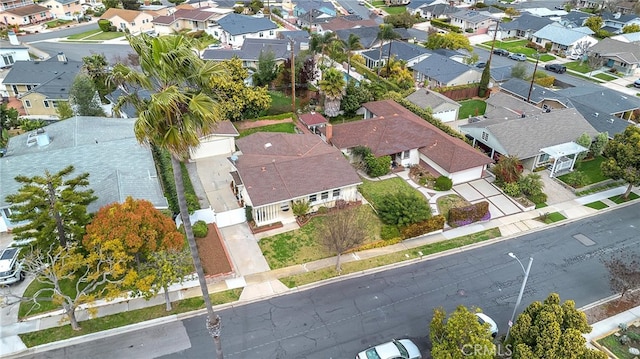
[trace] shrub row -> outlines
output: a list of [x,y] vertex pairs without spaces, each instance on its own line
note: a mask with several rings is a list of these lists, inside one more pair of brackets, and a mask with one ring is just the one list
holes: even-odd
[[448,222],[450,226],[454,227],[458,227],[467,225],[474,222],[490,220],[491,216],[489,209],[489,204],[486,200],[481,202],[464,207],[452,208],[449,211],[449,215]]
[[462,33],[462,29],[458,26],[452,25],[443,21],[435,19],[431,19],[430,22],[431,25],[438,28],[449,30],[456,33]]
[[351,65],[353,67],[367,79],[373,82],[379,81],[385,84],[386,88],[390,91],[401,91],[401,89],[394,83],[386,79],[379,76],[374,72],[368,68],[364,65],[356,62],[352,62]]
[[[153,156],[158,167],[164,192],[168,202],[169,208],[175,215],[180,212],[179,207],[171,162],[171,158],[169,153],[154,146],[152,148]],[[200,208],[197,196],[196,195],[192,183],[184,165],[185,164],[181,164],[182,174],[185,190],[185,194],[189,211],[191,213]]]
[[436,215],[424,221],[412,224],[407,226],[402,229],[402,235],[404,239],[417,237],[418,236],[440,230],[444,229],[445,220],[444,216],[440,215]]

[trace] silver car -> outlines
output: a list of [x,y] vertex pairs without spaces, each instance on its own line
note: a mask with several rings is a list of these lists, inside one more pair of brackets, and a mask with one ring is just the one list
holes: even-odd
[[395,340],[372,347],[358,354],[355,359],[421,359],[422,356],[417,346],[409,339],[405,339]]
[[509,59],[512,59],[518,61],[526,61],[527,58],[526,55],[525,55],[521,53],[513,53],[508,56]]

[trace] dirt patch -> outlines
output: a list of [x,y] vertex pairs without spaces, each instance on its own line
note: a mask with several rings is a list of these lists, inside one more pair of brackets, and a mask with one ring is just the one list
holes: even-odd
[[226,275],[234,271],[221,236],[215,224],[208,224],[208,232],[206,237],[202,238],[196,238],[197,245],[204,272],[207,277]]
[[623,300],[616,298],[610,301],[588,309],[584,311],[584,312],[587,317],[588,324],[592,324],[607,318],[611,317],[640,305],[640,290],[626,294]]

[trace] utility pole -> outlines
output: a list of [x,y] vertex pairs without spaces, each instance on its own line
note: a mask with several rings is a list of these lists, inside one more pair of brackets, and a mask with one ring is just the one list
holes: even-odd
[[531,101],[530,100],[531,95],[534,83],[536,73],[539,61],[540,55],[539,53],[536,53],[536,61],[529,89],[527,98],[527,102]]
[[295,43],[293,39],[289,37],[291,51],[290,60],[291,64],[290,65],[291,76],[292,98],[292,112],[295,117],[296,110],[296,108],[295,101],[296,101],[295,94]]
[[495,29],[492,43],[487,64],[488,68],[491,64],[491,61],[493,53],[494,48],[495,46],[495,42],[497,37],[497,33],[499,28],[500,21],[499,18],[496,22],[496,27]]

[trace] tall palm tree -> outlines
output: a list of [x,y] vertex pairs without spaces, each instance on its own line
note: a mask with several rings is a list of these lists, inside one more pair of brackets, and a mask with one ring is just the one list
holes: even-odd
[[[200,59],[193,49],[194,41],[181,35],[173,35],[154,38],[143,34],[139,36],[127,35],[127,39],[135,52],[139,55],[141,71],[137,71],[119,63],[114,67],[110,80],[121,87],[125,93],[119,100],[114,108],[117,112],[124,104],[132,104],[139,114],[134,126],[134,132],[139,142],[153,145],[168,151],[170,154],[180,213],[208,315],[206,326],[214,341],[217,359],[223,359],[223,353],[220,338],[221,320],[212,307],[189,216],[181,170],[181,163],[186,157],[190,148],[199,146],[199,135],[210,128],[219,120],[218,103],[206,93],[211,77],[223,75],[218,64]],[[152,94],[148,100],[141,97],[137,90],[145,90]]]
[[[391,56],[391,44],[393,40],[400,38],[400,36],[394,29],[393,25],[389,24],[381,24],[379,31],[376,38],[381,41],[380,48],[380,53],[379,57],[382,61],[382,49],[384,42],[388,40],[389,44],[387,64],[387,73],[389,73],[389,60]],[[380,75],[380,68],[378,68],[378,75]]]
[[330,117],[336,117],[339,113],[341,101],[345,93],[346,82],[342,72],[333,67],[332,67],[325,70],[322,78],[319,84],[320,90],[325,94],[325,114]]
[[348,67],[347,73],[350,77],[351,60],[352,54],[353,51],[363,49],[363,47],[358,36],[352,33],[351,33],[348,38],[347,40],[342,40],[343,46],[347,53]]
[[[326,55],[328,46],[335,41],[337,41],[336,34],[333,32],[326,32],[322,35],[316,34],[312,34],[309,45],[310,50],[315,53],[320,54],[322,58]],[[322,60],[321,63],[325,63]]]

